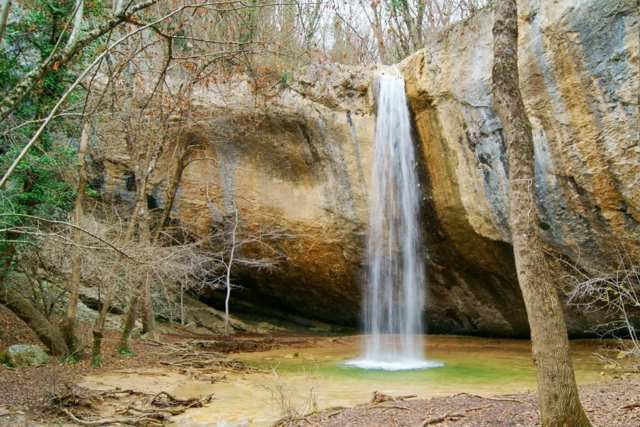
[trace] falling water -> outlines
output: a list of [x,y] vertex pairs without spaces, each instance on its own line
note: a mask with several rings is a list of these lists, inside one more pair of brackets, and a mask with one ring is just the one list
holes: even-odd
[[421,245],[418,221],[420,191],[415,169],[414,150],[411,134],[411,125],[403,78],[382,76],[378,81],[377,114],[374,165],[371,178],[370,211],[368,238],[368,283],[365,291],[364,320],[366,332],[363,354],[359,358],[346,363],[350,365],[368,369],[402,370],[442,366],[438,363],[425,360],[423,351],[422,320],[425,281],[422,260],[419,252]]

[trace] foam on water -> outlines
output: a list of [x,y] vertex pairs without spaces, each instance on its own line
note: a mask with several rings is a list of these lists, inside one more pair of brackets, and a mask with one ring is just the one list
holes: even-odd
[[442,362],[423,360],[408,360],[386,361],[378,360],[356,359],[345,362],[345,365],[363,369],[391,371],[416,370],[434,368],[445,366]]

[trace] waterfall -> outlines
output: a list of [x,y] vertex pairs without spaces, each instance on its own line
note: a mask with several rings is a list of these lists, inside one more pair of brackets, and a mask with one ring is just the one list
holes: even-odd
[[360,358],[346,362],[349,365],[370,369],[400,370],[442,366],[424,359],[422,314],[424,303],[424,289],[425,281],[419,223],[420,190],[415,168],[415,158],[412,138],[410,117],[402,78],[383,76],[378,81],[375,156],[371,178],[370,211],[367,247],[368,265],[367,285],[364,294],[363,317],[366,330],[363,352]]

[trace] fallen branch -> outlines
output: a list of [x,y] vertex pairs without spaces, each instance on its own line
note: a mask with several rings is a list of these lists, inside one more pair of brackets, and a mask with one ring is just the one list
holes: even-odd
[[[464,410],[465,413],[448,413],[442,416],[424,420],[420,427],[424,427],[429,425],[441,423],[449,419],[458,418],[463,418],[467,416],[466,413],[476,411],[488,408],[494,405],[486,405],[484,406],[471,408]],[[465,393],[460,393],[463,394]]]
[[385,411],[393,409],[406,410],[410,411],[415,412],[412,408],[400,406],[398,405],[380,405],[378,407]]
[[349,408],[344,407],[340,407],[338,408],[331,408],[329,409],[334,409],[334,411],[328,414],[327,413],[327,418],[330,418],[340,414]]
[[636,408],[640,408],[640,403],[633,403],[622,407],[621,409],[627,410],[631,410]]
[[438,424],[443,422],[449,419],[458,418],[463,418],[467,415],[460,413],[449,413],[442,416],[424,420],[420,427],[423,427],[434,424]]
[[480,399],[494,401],[509,402],[520,403],[524,403],[520,400],[511,398],[488,397],[487,397],[471,393],[461,392],[463,393],[458,393],[450,397],[454,398],[458,396],[467,396],[474,397]]
[[401,401],[416,397],[418,396],[413,394],[411,395],[403,395],[394,397],[374,390],[373,396],[369,404],[373,404],[375,405],[386,402],[393,401]]

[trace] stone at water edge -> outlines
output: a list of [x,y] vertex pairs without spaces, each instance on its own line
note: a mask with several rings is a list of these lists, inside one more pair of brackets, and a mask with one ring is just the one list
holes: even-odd
[[16,345],[9,346],[2,356],[2,359],[12,367],[18,367],[35,366],[45,364],[49,362],[49,356],[42,347],[37,345],[23,344],[16,344]]

